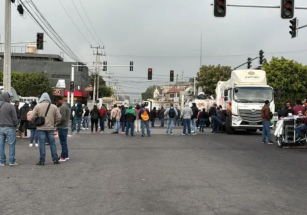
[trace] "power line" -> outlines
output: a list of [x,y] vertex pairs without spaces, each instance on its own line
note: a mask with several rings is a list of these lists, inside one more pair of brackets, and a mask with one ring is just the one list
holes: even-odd
[[81,19],[87,30],[90,34],[94,40],[97,44],[98,45],[99,44],[89,29],[83,19],[80,13],[75,4],[73,0],[71,0],[72,3],[78,14]]
[[79,0],[85,14],[94,32],[100,43],[103,44],[98,35],[94,27],[93,26],[93,25],[85,9],[81,0]]
[[[62,39],[62,41],[57,41],[55,40],[59,40],[60,37],[59,36],[54,30],[45,18],[43,19],[40,17],[39,16],[35,10],[33,10],[33,9],[29,3],[30,8],[31,7],[35,14],[34,16],[33,14],[27,6],[21,1],[20,2],[26,10],[30,16],[31,19],[38,25],[42,28],[42,29],[50,38],[58,47],[72,59],[76,61],[79,61],[78,57],[73,53],[65,43]],[[29,2],[34,6],[35,6],[33,2]],[[40,19],[43,24],[40,23],[38,19]],[[50,31],[50,26],[53,29],[51,30]],[[37,18],[35,16],[36,14]],[[50,32],[47,31],[49,30]],[[43,21],[44,20],[46,21]]]
[[64,6],[61,2],[60,0],[57,1],[59,2],[66,13],[67,15],[70,19],[76,28],[79,32],[89,44],[90,46],[91,44],[87,38],[85,36],[80,30],[69,14],[67,10],[66,10]]

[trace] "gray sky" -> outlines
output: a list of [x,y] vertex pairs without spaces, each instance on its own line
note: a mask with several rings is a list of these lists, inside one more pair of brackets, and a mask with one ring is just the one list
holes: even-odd
[[[260,49],[264,50],[266,58],[270,60],[272,56],[283,56],[307,65],[306,53],[307,49],[303,47],[306,43],[307,28],[300,30],[297,38],[291,39],[289,32],[289,20],[280,19],[280,9],[237,8],[228,6],[226,18],[214,18],[213,13],[213,7],[209,5],[214,0],[81,0],[103,44],[97,44],[86,29],[72,4],[71,0],[61,0],[70,15],[93,46],[104,45],[106,49],[108,64],[129,64],[130,60],[134,61],[135,67],[134,71],[130,73],[129,68],[112,68],[112,72],[114,72],[126,92],[142,92],[150,85],[154,83],[169,83],[169,70],[175,70],[175,75],[179,74],[179,81],[183,73],[183,77],[192,77],[196,75],[200,64],[200,40],[201,30],[203,34],[203,53],[202,64],[220,64],[234,67],[246,61],[247,57],[257,56]],[[94,58],[89,44],[74,26],[57,0],[32,0],[62,38],[80,59],[92,65]],[[12,15],[12,41],[24,41],[35,40],[36,32],[42,31],[30,17],[21,18],[13,6]],[[281,0],[227,0],[228,3],[279,5]],[[60,54],[60,49],[48,38],[43,53]],[[306,10],[296,10],[295,14],[301,25],[307,24]],[[79,0],[74,1],[90,30],[90,26],[83,11]],[[147,68],[153,68],[153,82],[147,81]],[[3,12],[0,21],[0,33],[3,42],[4,20]],[[296,6],[307,6],[307,2],[303,0],[296,0]],[[0,1],[0,7],[4,13],[4,1]],[[133,99],[138,95],[129,94]],[[101,60],[107,60],[104,56]],[[256,66],[257,60],[252,66]]]

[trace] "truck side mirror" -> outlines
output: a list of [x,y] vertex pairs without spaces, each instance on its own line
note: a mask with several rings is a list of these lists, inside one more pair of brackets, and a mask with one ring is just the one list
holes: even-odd
[[228,90],[224,90],[224,96],[227,97],[228,95]]
[[228,101],[228,97],[226,97],[228,96],[224,97],[224,101]]

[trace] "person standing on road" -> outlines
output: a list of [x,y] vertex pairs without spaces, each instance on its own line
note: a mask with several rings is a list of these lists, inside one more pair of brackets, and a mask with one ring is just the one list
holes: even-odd
[[68,106],[63,100],[62,97],[58,97],[57,99],[56,97],[56,104],[58,108],[61,115],[61,120],[57,125],[58,134],[60,142],[62,148],[62,152],[59,161],[61,162],[69,160],[68,151],[68,145],[67,140],[69,124],[70,118],[71,110]]
[[133,107],[134,106],[130,105],[128,111],[127,109],[125,114],[126,120],[126,136],[130,135],[129,134],[129,129],[131,129],[131,136],[134,136],[134,122],[136,119],[136,114],[134,110],[133,111]]
[[183,118],[183,131],[182,135],[186,135],[186,127],[188,127],[188,135],[191,135],[191,126],[190,128],[191,122],[191,118],[193,114],[193,112],[191,108],[190,108],[188,103],[186,103],[184,108],[181,113],[181,118]]
[[139,113],[139,117],[141,120],[141,125],[142,135],[140,136],[144,137],[145,135],[145,125],[146,127],[148,137],[152,136],[151,135],[149,125],[150,117],[150,113],[148,109],[144,107],[146,106],[144,105],[142,105],[142,107]]
[[18,165],[15,158],[16,133],[16,128],[18,125],[18,119],[16,110],[13,105],[11,105],[10,101],[11,95],[7,92],[3,92],[0,96],[0,166],[4,166],[6,165],[5,144],[6,139],[9,145],[9,164],[10,166],[14,166]]
[[155,122],[156,118],[156,107],[154,107],[150,112],[151,126],[152,127],[154,127]]
[[114,132],[113,130],[112,134],[118,134],[119,132],[120,127],[121,111],[117,106],[115,103],[114,107],[111,112],[111,118],[114,125]]
[[135,127],[136,132],[140,132],[141,128],[141,120],[139,116],[139,113],[141,108],[139,104],[137,106],[136,104],[135,112],[136,114]]
[[197,109],[196,103],[192,103],[192,108],[191,108],[193,113],[191,119],[191,133],[192,131],[193,135],[196,135],[197,133],[197,128],[196,124],[198,112],[198,107]]
[[123,134],[125,133],[126,121],[125,115],[126,111],[126,109],[124,105],[122,105],[121,108],[121,112],[120,123],[122,130],[122,134]]
[[46,152],[45,149],[46,140],[49,139],[48,140],[50,147],[52,159],[55,165],[56,164],[60,164],[59,159],[57,152],[54,134],[55,126],[57,124],[61,121],[61,115],[58,109],[55,105],[51,104],[51,101],[49,96],[48,93],[43,93],[40,99],[39,98],[39,103],[34,109],[31,117],[31,121],[34,122],[40,117],[44,118],[45,123],[43,125],[37,126],[37,134],[39,139],[39,143],[40,159],[37,165],[42,165],[42,167],[45,163]]
[[84,127],[87,131],[89,128],[89,116],[90,112],[88,107],[86,105],[84,115]]
[[159,116],[158,116],[161,122],[161,126],[159,127],[164,127],[164,115],[165,109],[163,107],[163,105],[158,113]]
[[175,122],[175,126],[180,126],[181,122],[180,124],[181,121],[180,118],[181,120],[180,115],[181,117],[181,112],[179,108],[178,109],[177,105],[175,109],[177,110],[177,116]]
[[105,123],[107,115],[107,112],[105,106],[101,106],[101,108],[99,112],[100,118],[100,133],[104,132],[105,128]]
[[199,111],[199,115],[198,118],[200,122],[200,126],[199,131],[205,132],[204,131],[204,129],[206,125],[206,122],[209,121],[209,114],[207,113],[205,108],[203,108],[203,109],[200,113]]
[[28,113],[30,109],[29,103],[27,100],[24,105],[20,108],[20,123],[19,130],[20,134],[24,133],[24,137],[27,138],[27,132],[29,121],[28,123],[27,117],[27,113]]
[[178,114],[177,110],[174,108],[172,102],[170,105],[170,108],[167,109],[164,114],[167,118],[167,129],[166,134],[168,134],[173,135],[172,130],[177,118]]
[[91,133],[93,133],[94,129],[94,125],[95,127],[95,132],[98,133],[98,122],[100,117],[99,114],[99,110],[97,106],[98,105],[94,105],[94,106],[90,113],[91,119]]
[[81,128],[81,123],[83,115],[83,112],[82,105],[79,101],[74,109],[73,114],[74,117],[73,124],[72,134],[76,129],[76,125],[78,126],[77,129],[77,133],[79,133]]
[[262,143],[265,144],[266,144],[266,136],[268,140],[268,144],[274,144],[272,140],[271,141],[270,124],[271,119],[270,114],[270,106],[269,108],[270,103],[267,99],[261,111],[262,121],[263,126],[262,135]]

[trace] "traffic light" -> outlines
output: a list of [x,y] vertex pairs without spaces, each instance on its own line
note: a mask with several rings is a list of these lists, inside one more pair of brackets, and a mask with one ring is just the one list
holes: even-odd
[[103,61],[103,71],[107,71],[107,61]]
[[43,50],[44,46],[44,33],[37,33],[37,43],[36,47],[37,45],[37,50]]
[[130,71],[133,71],[133,61],[130,61]]
[[259,53],[259,64],[262,65],[264,56],[262,55],[264,54],[263,50],[260,50]]
[[281,0],[281,18],[284,19],[290,19],[294,17],[294,13],[295,7],[294,2],[296,1],[292,0]]
[[149,68],[148,71],[148,80],[152,80],[152,68]]
[[295,19],[290,20],[291,25],[289,26],[291,30],[291,31],[288,32],[291,34],[291,38],[295,38],[297,35],[297,18],[293,18]]
[[247,61],[248,61],[247,64],[247,68],[250,69],[251,67],[251,63],[252,59],[250,58],[248,58]]
[[74,92],[75,88],[74,83],[74,81],[70,81],[70,92]]
[[226,0],[214,0],[214,16],[217,17],[225,17],[226,15],[226,9],[227,3],[226,5]]
[[174,80],[174,71],[172,70],[170,70],[170,82],[173,82]]

